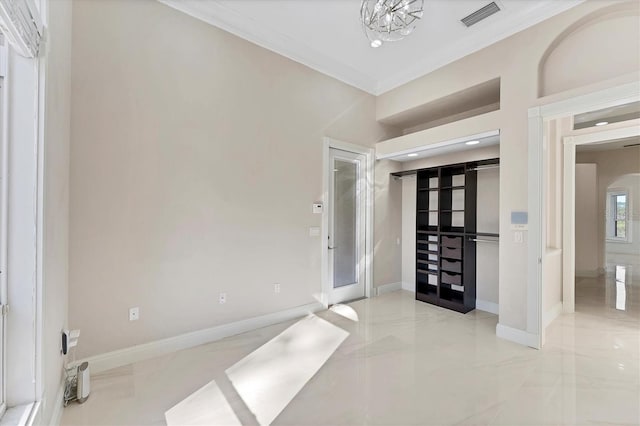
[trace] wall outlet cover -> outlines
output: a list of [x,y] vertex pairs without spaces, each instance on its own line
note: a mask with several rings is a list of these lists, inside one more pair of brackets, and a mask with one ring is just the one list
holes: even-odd
[[129,321],[135,321],[139,319],[139,307],[134,307],[129,309]]

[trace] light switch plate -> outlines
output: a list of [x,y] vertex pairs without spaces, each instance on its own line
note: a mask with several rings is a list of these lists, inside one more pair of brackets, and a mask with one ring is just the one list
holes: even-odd
[[320,228],[318,227],[310,227],[309,230],[309,236],[314,237],[320,236]]

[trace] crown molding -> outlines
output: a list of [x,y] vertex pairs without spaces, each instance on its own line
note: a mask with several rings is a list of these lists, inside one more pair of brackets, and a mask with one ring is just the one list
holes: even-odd
[[378,82],[375,93],[377,96],[394,89],[471,54],[509,37],[566,10],[575,7],[585,0],[550,1],[548,0],[537,5],[533,20],[530,11],[526,14],[515,16],[497,25],[487,26],[482,36],[471,34],[452,45],[446,46],[418,63],[413,67],[403,72],[401,71],[384,80]]
[[564,1],[550,0],[543,1],[534,9],[509,18],[496,24],[486,25],[481,35],[472,32],[466,37],[431,54],[408,69],[403,69],[383,80],[378,80],[355,68],[333,58],[302,42],[241,14],[215,1],[185,0],[157,0],[165,5],[233,34],[248,41],[371,94],[377,96],[389,91],[497,42],[579,4],[585,0],[568,0]]
[[[195,18],[217,27],[259,46],[269,50],[308,67],[373,95],[376,94],[377,82],[364,73],[330,57],[302,42],[279,32],[239,13],[217,2],[206,2],[198,0],[157,0],[161,3]],[[250,26],[245,25],[248,21],[252,22]]]

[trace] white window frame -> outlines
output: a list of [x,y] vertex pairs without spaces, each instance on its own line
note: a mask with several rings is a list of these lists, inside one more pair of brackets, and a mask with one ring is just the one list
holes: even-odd
[[[631,219],[630,221],[631,204],[630,191],[625,188],[611,188],[607,190],[606,197],[606,209],[605,220],[606,238],[607,242],[622,243],[631,243]],[[619,237],[615,235],[615,230],[617,221],[615,217],[616,211],[616,207],[614,204],[613,198],[622,195],[626,196],[625,232],[625,237]]]

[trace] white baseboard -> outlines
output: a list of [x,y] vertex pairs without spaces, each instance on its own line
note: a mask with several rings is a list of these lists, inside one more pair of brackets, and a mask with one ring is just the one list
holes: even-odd
[[76,361],[73,365],[78,365],[85,361],[89,362],[92,373],[99,373],[114,368],[156,357],[166,354],[219,340],[231,336],[304,316],[325,309],[321,303],[316,302],[285,310],[239,321],[210,328],[187,333],[169,338],[155,341],[118,350],[90,357]]
[[405,290],[415,293],[416,292],[415,283],[416,282],[411,283],[407,282],[403,282],[401,283],[401,287],[404,291]]
[[476,299],[476,309],[479,310],[491,313],[497,315],[499,314],[499,304],[492,302]]
[[60,425],[63,412],[64,402],[65,380],[64,382],[64,378],[61,383],[55,398],[53,402],[55,404],[54,409],[48,423],[51,426],[58,426]]
[[396,283],[391,283],[383,285],[377,287],[377,295],[381,295],[385,293],[396,291],[402,289],[402,283],[400,282],[394,282]]
[[503,325],[498,323],[496,327],[496,333],[498,337],[526,346],[534,348],[538,348],[538,336],[534,334],[527,332],[523,330],[517,329]]
[[597,269],[593,270],[576,270],[575,272],[575,276],[578,277],[585,277],[592,278],[597,277],[600,275],[600,271]]
[[559,302],[551,308],[545,312],[543,314],[543,327],[545,328],[563,312],[563,302]]

